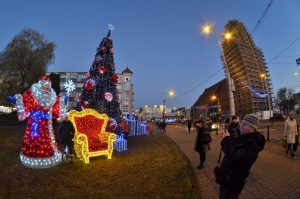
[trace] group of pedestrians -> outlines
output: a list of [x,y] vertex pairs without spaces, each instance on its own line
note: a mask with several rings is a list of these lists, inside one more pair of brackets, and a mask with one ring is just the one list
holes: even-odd
[[[247,176],[248,176],[251,168],[258,156],[259,152],[263,150],[265,143],[265,138],[261,133],[257,131],[258,127],[258,118],[252,114],[244,116],[240,126],[237,115],[231,118],[231,122],[225,123],[225,128],[222,133],[221,149],[220,158],[222,153],[225,155],[220,165],[215,168],[215,175],[216,181],[220,186],[220,199],[225,199],[238,198],[245,184]],[[200,158],[200,165],[197,166],[197,169],[202,169],[204,165],[206,157],[206,153],[210,148],[211,137],[208,135],[210,134],[209,121],[205,120],[200,120],[195,123],[197,127],[197,133],[195,149],[199,154]]]
[[156,122],[157,130],[160,134],[162,131],[162,133],[166,133],[166,128],[167,124],[165,120],[163,118],[162,122],[161,120],[159,120]]
[[[233,199],[238,198],[244,187],[251,168],[255,161],[257,160],[259,152],[263,151],[266,140],[262,133],[257,131],[259,122],[258,118],[253,114],[244,115],[244,117],[239,125],[239,118],[235,115],[225,121],[224,128],[222,133],[221,148],[218,164],[214,171],[216,181],[220,186],[220,192],[219,199]],[[208,120],[199,120],[194,123],[197,128],[197,133],[195,147],[195,151],[199,153],[200,163],[196,168],[201,170],[204,166],[206,154],[210,149],[211,136],[209,136],[210,130]],[[284,130],[284,136],[287,142],[286,154],[290,155],[291,159],[295,157],[294,151],[298,143],[298,126],[295,118],[295,114],[291,112],[285,123]],[[222,154],[224,154],[223,160],[219,164]],[[190,125],[188,122],[188,129]]]

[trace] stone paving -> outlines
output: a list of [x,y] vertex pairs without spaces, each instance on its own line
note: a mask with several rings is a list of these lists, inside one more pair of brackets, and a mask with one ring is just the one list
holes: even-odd
[[[280,144],[281,131],[283,127],[275,128],[277,127],[270,127],[270,140],[266,143],[265,148],[259,155],[258,159],[252,167],[250,174],[247,179],[247,183],[240,196],[240,198],[260,198],[272,199],[277,198],[300,199],[300,153],[296,151],[296,158],[292,159],[286,155],[284,150]],[[201,190],[202,199],[214,199],[218,198],[219,188],[214,180],[213,169],[216,165],[220,149],[220,143],[221,139],[220,134],[216,135],[216,133],[212,131],[212,136],[213,140],[211,144],[211,150],[207,153],[207,157],[204,168],[200,170],[195,169],[196,174],[200,184]],[[194,152],[194,147],[196,135],[195,131],[189,134],[185,126],[173,125],[175,126],[168,126],[166,135],[170,137],[182,150],[191,162],[192,165],[196,168],[200,161],[198,153]],[[259,130],[266,136],[267,129],[265,128]]]

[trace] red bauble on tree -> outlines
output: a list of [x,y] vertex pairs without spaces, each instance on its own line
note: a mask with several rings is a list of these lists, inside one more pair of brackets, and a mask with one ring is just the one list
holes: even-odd
[[85,102],[81,105],[83,109],[89,108],[90,104],[88,101],[83,101]]
[[112,48],[111,47],[110,52],[113,56],[114,54],[114,49]]
[[117,84],[118,82],[118,75],[114,74],[113,73],[112,78],[114,83]]
[[107,70],[106,69],[104,66],[102,66],[98,68],[98,72],[99,74],[103,74],[106,73]]
[[87,79],[88,78],[90,77],[90,73],[88,71],[86,74]]
[[106,48],[107,47],[103,46],[100,48],[102,52],[105,52],[106,50]]
[[85,84],[84,87],[85,90],[90,91],[94,88],[95,84],[95,81],[91,79],[88,79]]
[[109,119],[106,131],[111,132],[115,132],[117,129],[117,125],[118,127],[116,120],[112,118],[109,118]]
[[110,102],[113,100],[113,96],[110,92],[106,92],[104,95],[105,99]]

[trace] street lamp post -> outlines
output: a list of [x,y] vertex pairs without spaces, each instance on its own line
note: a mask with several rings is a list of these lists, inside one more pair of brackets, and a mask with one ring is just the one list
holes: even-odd
[[217,96],[213,95],[212,97],[211,95],[211,100],[215,101],[216,99],[217,101],[217,108],[218,118],[219,120],[221,116],[220,115],[220,107],[219,98]]
[[[208,35],[211,33],[213,33],[215,36],[218,42],[218,44],[220,48],[224,63],[224,66],[227,79],[229,91],[230,113],[230,117],[231,116],[235,115],[235,109],[233,91],[233,87],[230,76],[228,66],[224,53],[222,45],[217,33],[213,31],[212,27],[209,25],[204,25],[202,28],[202,33],[206,35]],[[224,39],[229,40],[232,38],[232,34],[230,33],[225,33],[224,35]]]
[[162,117],[164,120],[165,114],[165,109],[166,101],[164,97],[163,102],[163,112]]
[[[163,98],[163,108],[162,119],[166,118],[165,117],[165,112],[166,100],[167,99]],[[173,90],[169,90],[168,95],[168,96],[173,97],[175,93],[174,92]]]
[[269,115],[270,119],[272,115],[271,104],[270,95],[269,90],[269,86],[268,88],[267,83],[266,78],[267,80],[266,74],[261,74],[261,78],[264,80],[266,92],[268,101],[269,113]]

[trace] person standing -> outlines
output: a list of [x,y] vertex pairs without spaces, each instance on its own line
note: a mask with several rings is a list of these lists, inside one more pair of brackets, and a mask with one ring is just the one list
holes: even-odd
[[205,137],[207,136],[211,136],[209,134],[209,129],[206,122],[202,120],[200,120],[196,122],[197,132],[195,147],[195,151],[199,153],[200,160],[200,164],[195,168],[200,169],[202,169],[204,165],[206,158],[206,152],[210,149],[209,142],[207,142]]
[[157,120],[156,123],[158,133],[162,132],[161,131],[161,121],[159,120]]
[[73,137],[74,139],[75,130],[71,121],[70,121],[68,116],[65,116],[64,120],[63,120],[59,126],[58,130],[58,134],[60,142],[63,148],[64,153],[70,153],[65,155],[73,155],[74,149],[74,144]]
[[224,129],[226,129],[227,130],[229,125],[230,125],[231,120],[230,122],[231,119],[229,117],[225,120],[224,125]]
[[166,126],[167,124],[165,119],[164,118],[161,124],[161,128],[163,133],[166,133]]
[[121,130],[125,137],[125,140],[127,138],[128,134],[128,126],[127,122],[125,118],[123,118],[121,122]]
[[221,143],[222,149],[225,154],[219,169],[217,173],[215,173],[216,177],[216,181],[220,186],[220,192],[219,199],[237,199],[242,191],[246,182],[246,179],[249,174],[251,168],[255,161],[257,160],[259,152],[263,150],[266,141],[263,135],[257,131],[258,125],[258,118],[253,114],[247,114],[243,119],[240,126],[241,130],[241,137],[235,138],[229,134],[228,130],[224,130]]
[[227,128],[228,132],[229,132],[230,136],[232,136],[236,138],[240,136],[241,132],[240,133],[239,121],[238,117],[235,115],[231,117],[233,118],[232,119],[230,124]]
[[192,125],[191,119],[190,121],[189,119],[187,123],[188,131],[190,133]]
[[297,121],[296,121],[294,112],[290,112],[288,117],[285,123],[284,130],[284,136],[286,137],[287,141],[288,147],[286,151],[287,155],[289,152],[291,156],[293,159],[295,156],[294,152],[293,145],[296,141],[296,135],[298,134],[297,129]]

